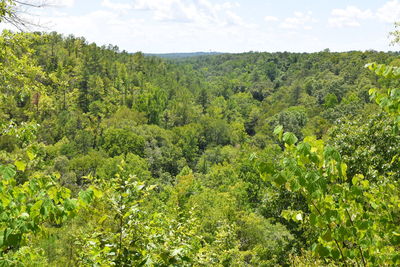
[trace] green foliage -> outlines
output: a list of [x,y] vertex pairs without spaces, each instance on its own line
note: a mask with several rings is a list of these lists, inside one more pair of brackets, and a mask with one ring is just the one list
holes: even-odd
[[161,114],[163,112],[166,104],[166,96],[165,92],[158,88],[150,85],[146,85],[146,86],[142,92],[140,92],[138,99],[138,110],[146,113],[148,118],[149,123],[154,124],[160,124]]
[[[295,146],[297,139],[291,132],[285,132],[282,138],[285,143],[285,156],[281,162],[281,169],[263,169],[262,172],[266,175],[267,179],[277,186],[283,186],[290,191],[301,193],[307,201],[310,211],[308,217],[304,218],[303,212],[290,210],[282,212],[282,216],[288,220],[300,221],[316,228],[319,236],[318,241],[312,247],[313,252],[323,258],[329,258],[335,261],[340,261],[346,265],[361,264],[365,266],[369,264],[378,265],[397,265],[400,259],[397,254],[399,244],[397,236],[399,229],[397,222],[400,215],[399,202],[398,179],[394,179],[393,172],[383,172],[376,178],[378,181],[372,183],[361,174],[355,174],[349,182],[347,174],[347,167],[338,151],[330,146],[325,146],[323,142],[308,137]],[[379,94],[374,90],[369,91],[372,96],[383,109],[393,116],[396,125],[400,110],[396,109],[399,97],[389,89],[387,94],[383,93]],[[372,64],[368,67],[377,74],[389,78],[396,77],[392,72],[394,67]],[[279,127],[275,129],[275,133],[281,138],[283,129]],[[397,152],[390,163],[396,160]]]
[[[389,87],[387,90],[370,89],[369,93],[371,96],[382,109],[389,114],[394,117],[394,129],[397,133],[399,131],[400,123],[400,88],[395,88]],[[396,80],[400,78],[400,68],[388,65],[382,64],[371,63],[366,65],[369,69],[373,71],[378,75],[383,77],[389,80],[395,79]]]
[[116,129],[110,128],[105,131],[104,135],[104,139],[102,147],[106,150],[111,157],[116,156],[123,154],[132,153],[139,155],[143,155],[144,145],[145,145],[145,141],[143,137],[137,135],[131,131],[123,129]]
[[[38,174],[34,175],[26,182],[22,184],[17,184],[15,178],[17,171],[25,171],[26,162],[18,161],[15,168],[13,165],[0,165],[0,174],[1,178],[0,183],[1,193],[0,198],[1,202],[0,219],[1,217],[0,227],[0,257],[11,265],[16,262],[20,263],[24,262],[27,263],[27,260],[21,257],[29,258],[28,255],[21,254],[17,252],[20,247],[28,244],[28,236],[42,231],[44,224],[56,225],[60,225],[69,217],[74,214],[77,207],[77,199],[70,199],[70,190],[59,186],[55,181],[57,178],[53,176],[45,176]],[[35,258],[34,252],[31,256]]]
[[[399,86],[396,53],[360,52],[338,53],[260,53],[224,54],[167,61],[139,53],[131,54],[110,45],[99,47],[80,38],[53,33],[15,34],[5,30],[0,37],[0,256],[4,266],[32,265],[37,266],[206,266],[349,265],[398,265],[399,218],[398,165]],[[0,1],[0,19],[13,11],[12,1]],[[366,63],[376,61],[395,65],[368,65],[381,79],[361,67]],[[367,92],[372,86],[371,95],[384,112],[375,116],[376,104],[371,103]]]
[[392,131],[393,120],[381,113],[379,114],[373,114],[356,118],[351,120],[347,120],[333,128],[330,133],[330,138],[328,142],[336,147],[349,167],[347,171],[349,178],[357,174],[362,174],[369,180],[376,181],[381,176],[390,173],[395,179],[399,179],[399,165],[396,159],[400,146],[400,136]]
[[290,191],[301,193],[307,201],[310,211],[307,215],[300,211],[288,211],[282,212],[282,216],[289,220],[299,221],[315,228],[319,235],[318,242],[312,246],[313,252],[321,257],[340,261],[347,265],[360,264],[398,264],[397,250],[399,245],[393,239],[393,235],[388,233],[397,233],[399,229],[396,221],[399,214],[399,195],[397,182],[390,177],[380,177],[380,183],[372,184],[361,175],[357,175],[352,178],[352,182],[347,182],[346,165],[337,151],[329,146],[325,146],[322,142],[311,138],[307,138],[296,146],[293,142],[286,142],[285,156],[280,163],[282,169],[270,169],[264,170],[268,180],[277,186],[283,186]]

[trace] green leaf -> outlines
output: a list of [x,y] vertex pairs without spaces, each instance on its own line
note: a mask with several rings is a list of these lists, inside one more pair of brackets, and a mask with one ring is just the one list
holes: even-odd
[[356,226],[359,230],[367,230],[369,226],[369,225],[368,221],[360,221],[362,222],[358,222],[357,221]]
[[310,216],[309,215],[311,225],[316,225],[317,221],[317,216],[313,213],[311,213]]
[[274,133],[273,131],[274,135],[277,135],[279,140],[282,140],[283,128],[283,127],[284,126],[280,125],[276,127],[275,126]]
[[48,216],[50,211],[53,207],[53,202],[49,199],[48,198],[44,200],[42,204],[40,209],[40,213],[41,215],[46,217],[47,216]]
[[79,193],[79,197],[84,203],[89,204],[92,202],[94,195],[94,194],[93,190],[89,189],[85,190],[87,191],[80,191]]
[[48,196],[49,194],[50,199],[54,200],[58,200],[57,196],[58,194],[58,190],[56,186],[54,186],[50,187],[47,191]]
[[280,172],[279,174],[275,176],[274,182],[279,186],[280,186],[286,183],[286,179]]
[[321,245],[318,245],[317,251],[318,253],[321,257],[325,257],[329,255],[330,253],[329,249],[328,248]]
[[300,190],[301,187],[299,183],[296,179],[294,179],[290,181],[290,187],[291,191],[296,192],[299,190]]
[[374,70],[375,69],[377,64],[375,63],[369,63],[365,65],[365,68],[368,68],[370,70]]
[[103,192],[97,189],[96,187],[92,186],[90,188],[93,192],[94,193],[94,197],[99,198],[101,198],[103,196]]
[[29,160],[33,160],[36,156],[32,151],[28,150],[26,153],[29,159]]
[[174,249],[171,254],[171,257],[175,257],[181,254],[183,250],[182,248],[176,248],[178,249]]
[[369,187],[369,181],[367,180],[363,180],[362,182],[361,180],[361,185],[363,188],[364,189],[368,189]]
[[347,169],[347,165],[344,163],[340,163],[340,172],[341,176],[346,177]]
[[301,154],[305,156],[308,155],[311,151],[311,145],[307,143],[303,142],[298,145],[297,146],[297,151],[301,153]]
[[355,175],[352,179],[353,186],[354,185],[358,185],[360,181],[364,179],[364,176],[362,174],[359,174]]
[[340,240],[338,241],[343,241],[347,239],[347,235],[348,235],[346,228],[344,226],[340,226],[339,229],[336,230],[336,239]]
[[369,89],[368,93],[370,94],[368,95],[375,95],[377,91],[377,89],[375,88],[371,88],[373,89]]
[[40,200],[38,201],[33,205],[32,206],[30,209],[31,218],[32,217],[36,217],[40,215],[41,205],[42,207],[43,201],[44,200]]
[[16,160],[14,163],[17,169],[17,170],[21,171],[25,171],[26,167],[26,163],[22,161]]
[[4,243],[8,246],[18,246],[20,244],[22,237],[22,233],[10,233],[7,237],[7,238]]
[[335,250],[334,248],[331,252],[333,259],[337,260],[340,259],[340,252],[339,250],[335,248]]
[[262,162],[260,163],[258,168],[261,173],[274,174],[275,170],[275,168],[273,164],[269,162]]
[[389,77],[392,72],[393,68],[392,66],[387,66],[389,67],[386,67],[383,73],[383,76],[387,78],[388,77]]
[[295,144],[298,140],[299,139],[295,136],[296,135],[290,132],[287,132],[283,134],[283,140],[286,144],[291,145]]
[[323,240],[327,241],[331,241],[332,239],[332,234],[330,230],[326,230],[328,231],[325,231],[325,233],[323,233],[321,237],[322,237]]
[[[0,192],[0,200],[2,205],[4,206],[8,206],[12,200],[12,196],[9,196],[11,195],[4,193],[6,192]],[[6,215],[6,213],[1,214],[4,215]]]
[[65,198],[64,204],[63,202],[65,210],[70,211],[74,210],[76,207],[76,200],[66,199]]
[[400,75],[400,68],[398,67],[394,67],[393,70],[393,72],[392,72],[395,77],[398,78]]
[[14,177],[16,173],[16,172],[13,165],[0,165],[0,173],[4,179],[8,180]]
[[336,161],[337,162],[341,162],[341,157],[338,151],[332,147],[331,146],[327,146],[324,151],[324,157],[327,161],[332,159]]

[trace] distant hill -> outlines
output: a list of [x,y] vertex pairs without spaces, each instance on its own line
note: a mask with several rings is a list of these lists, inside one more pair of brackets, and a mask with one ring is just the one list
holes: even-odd
[[163,58],[174,59],[182,58],[195,57],[201,56],[212,55],[225,54],[221,52],[189,52],[187,53],[163,53],[159,54],[155,53],[145,53],[146,56],[155,56]]

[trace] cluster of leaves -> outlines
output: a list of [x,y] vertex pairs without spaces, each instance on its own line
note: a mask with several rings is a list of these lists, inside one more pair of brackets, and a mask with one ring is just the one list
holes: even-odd
[[[31,173],[27,181],[21,182],[17,175],[28,171],[28,168],[32,168],[38,160],[39,155],[35,152],[34,147],[31,143],[19,152],[25,156],[9,164],[0,164],[0,258],[1,266],[13,266],[26,263],[38,256],[38,261],[46,262],[45,257],[40,249],[31,254],[23,254],[22,250],[31,249],[30,240],[36,235],[45,232],[47,227],[56,227],[63,224],[67,219],[73,217],[79,208],[87,204],[84,197],[80,197],[86,192],[82,191],[78,199],[72,197],[69,189],[61,186],[57,181],[60,176],[58,173],[50,174],[46,174],[39,172],[35,172]],[[13,131],[26,134],[28,136],[32,136],[29,125],[26,127],[23,126]],[[32,142],[32,140],[23,138],[25,142]],[[5,130],[9,130],[14,126],[10,126]],[[3,134],[6,132],[3,128]]]
[[[357,265],[367,266],[372,265],[398,265],[400,261],[399,253],[400,245],[400,228],[398,224],[400,217],[400,195],[397,172],[381,172],[377,177],[368,175],[357,174],[348,178],[347,171],[348,167],[337,150],[322,141],[309,137],[300,142],[294,134],[290,132],[283,133],[283,127],[276,127],[275,132],[285,145],[284,156],[276,168],[269,168],[269,164],[261,164],[259,169],[265,178],[277,187],[284,186],[288,191],[300,193],[308,203],[308,210],[286,210],[282,212],[282,216],[289,220],[299,221],[308,227],[313,227],[318,235],[318,239],[311,247],[312,252],[325,260],[330,259],[335,262],[341,262],[344,266]],[[370,90],[371,97],[393,118],[392,123],[397,134],[399,110],[398,105],[400,97],[397,93],[397,89],[387,89],[380,93],[375,90]],[[371,64],[367,66],[376,73],[388,79],[393,78],[398,78],[395,73],[397,69],[390,66]],[[397,161],[398,149],[392,159],[385,159],[392,164]]]
[[[386,90],[372,89],[368,90],[371,96],[382,109],[390,115],[394,117],[394,130],[397,134],[399,132],[400,122],[400,89],[391,87],[392,83]],[[375,72],[377,75],[382,76],[390,81],[394,80],[394,84],[398,86],[398,80],[400,77],[400,67],[393,66],[382,64],[371,63],[366,65],[370,70]]]

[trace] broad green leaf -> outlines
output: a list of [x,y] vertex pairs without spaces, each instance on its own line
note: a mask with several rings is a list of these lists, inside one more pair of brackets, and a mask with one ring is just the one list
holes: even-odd
[[368,189],[370,184],[368,180],[363,180],[362,182],[361,180],[361,185],[363,189]]
[[94,197],[99,198],[101,198],[103,196],[103,192],[97,189],[96,187],[92,186],[90,188],[93,192],[94,193]]
[[319,245],[317,251],[318,253],[321,257],[325,257],[329,255],[330,253],[329,249],[327,247],[320,245]]
[[337,260],[340,259],[340,252],[337,248],[333,248],[335,249],[331,250],[331,254],[333,258],[333,259]]
[[347,165],[344,163],[340,163],[340,172],[343,177],[346,177],[347,175]]
[[26,163],[22,161],[16,160],[14,163],[17,169],[17,170],[21,171],[25,171],[26,167]]
[[28,150],[26,153],[29,159],[29,160],[33,160],[36,156],[32,151]]
[[76,201],[77,200],[69,199],[65,199],[64,203],[63,203],[65,210],[70,211],[74,210],[75,209],[77,204]]
[[375,69],[377,64],[375,63],[367,63],[365,66],[365,68],[368,68],[370,70],[374,70]]
[[282,140],[283,128],[283,127],[284,126],[280,125],[276,127],[275,126],[274,133],[273,131],[274,135],[278,136],[278,139],[281,140]]
[[10,165],[0,165],[0,174],[4,179],[8,180],[14,177],[16,173],[14,166]]
[[40,211],[43,203],[43,200],[38,200],[30,209],[31,218],[32,217],[36,217],[40,215]]
[[332,239],[332,234],[330,230],[329,229],[325,231],[322,235],[322,239],[326,241],[331,241]]
[[382,75],[387,78],[388,77],[389,77],[392,72],[393,68],[392,66],[387,66],[384,71]]
[[275,168],[273,164],[269,162],[261,162],[259,165],[259,171],[262,173],[273,174],[275,172]]
[[311,225],[316,225],[317,221],[317,216],[313,213],[311,213],[309,217]]
[[299,151],[302,155],[306,156],[307,155],[311,152],[311,145],[307,143],[303,142],[297,145],[297,151]]
[[48,196],[49,194],[50,199],[54,200],[58,200],[57,196],[58,194],[58,190],[56,186],[54,186],[50,187],[47,191]]
[[274,181],[278,186],[280,186],[286,183],[287,180],[286,179],[283,174],[280,173],[276,175]]
[[368,95],[375,95],[377,91],[377,89],[375,88],[371,88],[373,89],[369,89],[368,93],[370,94]]
[[369,226],[369,225],[368,221],[359,221],[361,222],[356,222],[356,227],[360,230],[367,230]]
[[285,132],[283,135],[283,140],[286,144],[290,145],[294,145],[298,140],[299,139],[295,136],[296,135],[290,132]]
[[50,213],[54,208],[54,204],[52,200],[48,198],[44,199],[44,200],[42,204],[41,209],[40,211],[41,215],[45,216],[45,217],[49,215]]
[[359,174],[355,175],[352,179],[353,186],[354,185],[358,185],[360,181],[364,179],[364,176],[362,174]]
[[87,191],[80,191],[79,193],[79,197],[84,203],[89,204],[92,202],[94,195],[94,194],[93,190],[89,189],[85,190]]

